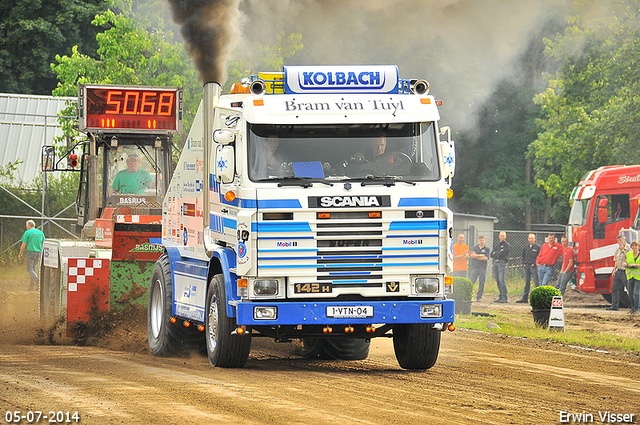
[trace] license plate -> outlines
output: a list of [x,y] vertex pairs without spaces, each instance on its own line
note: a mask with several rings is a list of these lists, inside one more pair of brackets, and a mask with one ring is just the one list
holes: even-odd
[[326,306],[326,314],[328,318],[372,318],[374,315],[373,306]]

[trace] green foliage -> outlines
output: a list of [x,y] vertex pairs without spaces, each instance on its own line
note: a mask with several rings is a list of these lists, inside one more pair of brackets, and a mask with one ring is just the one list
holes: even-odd
[[546,309],[550,309],[552,304],[553,298],[555,296],[562,296],[561,292],[556,288],[549,285],[537,287],[531,291],[530,296],[530,304],[533,310],[537,310]]
[[471,301],[473,298],[473,285],[470,280],[464,277],[453,277],[453,294],[449,297],[457,301]]
[[547,88],[535,97],[535,101],[540,107],[544,115],[539,122],[539,136],[529,149],[533,158],[538,184],[553,199],[552,203],[568,205],[567,199],[573,188],[586,172],[604,165],[638,163],[640,159],[640,151],[637,147],[640,139],[640,123],[637,119],[637,112],[640,107],[640,28],[637,23],[640,18],[640,2],[636,0],[612,0],[609,12],[600,14],[597,19],[587,20],[580,16],[571,19],[565,31],[547,42],[547,55],[558,61],[560,66]]
[[50,94],[56,84],[56,77],[49,67],[56,53],[70,52],[73,45],[77,45],[85,51],[95,51],[97,44],[94,36],[101,29],[88,25],[96,14],[106,9],[107,5],[104,0],[15,0],[0,2],[0,92],[15,93]]

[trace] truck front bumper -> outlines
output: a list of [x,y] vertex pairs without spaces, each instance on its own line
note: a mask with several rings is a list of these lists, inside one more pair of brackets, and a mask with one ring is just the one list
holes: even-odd
[[[318,325],[341,324],[399,324],[422,323],[454,323],[454,300],[427,300],[414,299],[398,301],[346,302],[326,301],[298,302],[237,302],[237,325]],[[270,317],[264,314],[256,314],[265,311],[274,311],[275,315]]]

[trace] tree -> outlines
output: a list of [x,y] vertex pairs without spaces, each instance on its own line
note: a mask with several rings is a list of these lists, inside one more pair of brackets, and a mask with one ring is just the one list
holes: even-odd
[[56,85],[56,76],[49,67],[57,53],[70,52],[73,45],[77,45],[82,51],[95,52],[97,45],[95,37],[101,28],[88,25],[96,14],[106,9],[107,5],[104,0],[0,0],[0,92],[49,95]]
[[191,122],[200,99],[200,85],[197,80],[194,68],[180,43],[169,41],[173,39],[173,34],[157,30],[148,30],[137,24],[135,20],[109,10],[96,16],[92,23],[96,26],[109,28],[96,36],[98,42],[97,59],[81,53],[77,46],[73,47],[71,56],[56,55],[57,64],[52,64],[51,68],[58,77],[59,83],[53,94],[57,96],[76,96],[79,83],[138,85],[184,87],[184,99],[185,121],[187,125]]
[[547,42],[547,54],[561,64],[547,88],[535,97],[535,101],[541,108],[544,115],[539,122],[539,135],[529,150],[533,156],[537,183],[553,201],[554,205],[562,206],[550,212],[557,221],[566,222],[569,207],[568,198],[573,188],[588,171],[604,165],[634,163],[640,162],[640,151],[637,144],[640,139],[640,122],[636,119],[640,104],[640,28],[637,24],[640,13],[640,0],[613,0],[610,5],[610,13],[600,13],[597,20],[589,19],[579,15],[570,19],[570,24],[562,34]]

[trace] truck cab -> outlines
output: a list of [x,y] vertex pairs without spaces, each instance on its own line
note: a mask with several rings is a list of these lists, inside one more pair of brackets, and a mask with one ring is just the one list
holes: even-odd
[[567,231],[568,239],[573,243],[576,254],[576,277],[578,289],[585,292],[601,294],[610,302],[612,272],[614,267],[613,256],[618,245],[616,239],[622,229],[631,227],[638,211],[638,197],[640,193],[640,166],[607,166],[601,167],[586,174],[571,194],[572,206]]

